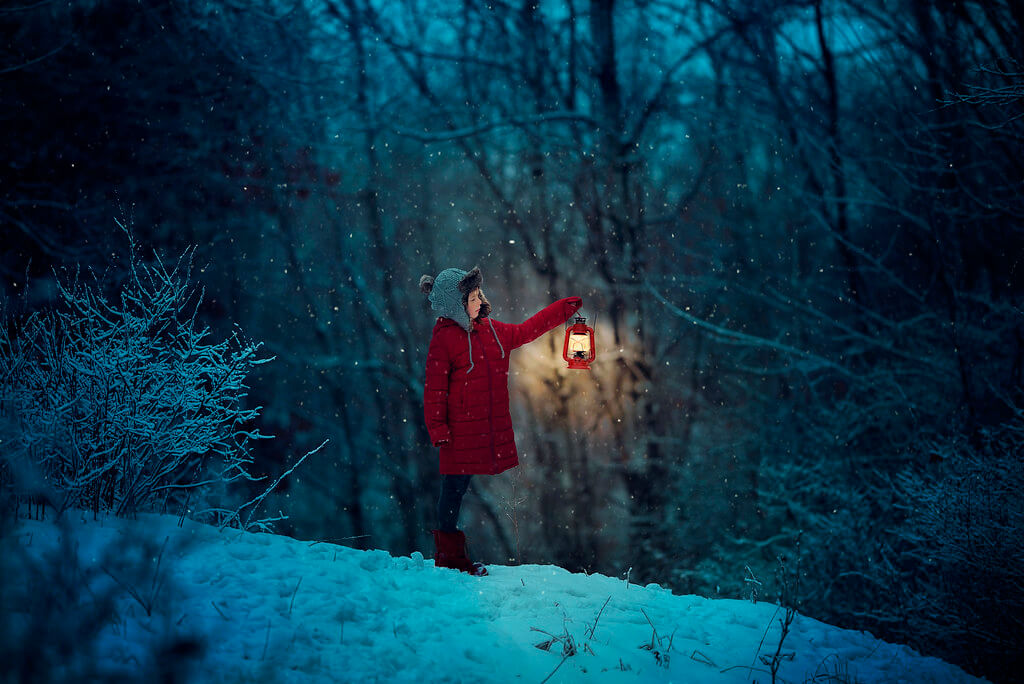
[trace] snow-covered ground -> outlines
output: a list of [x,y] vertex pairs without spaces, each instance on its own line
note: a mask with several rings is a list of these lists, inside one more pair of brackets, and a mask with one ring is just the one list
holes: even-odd
[[[360,551],[325,543],[305,542],[282,536],[223,530],[167,516],[141,516],[138,520],[92,519],[79,513],[63,532],[50,522],[20,521],[14,538],[35,560],[60,551],[60,534],[72,536],[83,568],[109,562],[119,551],[137,548],[136,540],[147,537],[153,545],[142,564],[147,573],[130,582],[108,568],[94,575],[94,582],[117,581],[119,621],[104,630],[99,652],[108,665],[131,670],[167,630],[197,635],[205,642],[205,652],[192,677],[197,681],[234,682],[597,682],[771,682],[763,657],[777,653],[782,612],[772,603],[679,596],[655,585],[644,587],[606,576],[573,574],[554,566],[490,566],[490,575],[480,579],[437,567],[417,554],[396,558],[383,551]],[[783,645],[779,682],[982,682],[940,660],[854,632],[798,615]]]

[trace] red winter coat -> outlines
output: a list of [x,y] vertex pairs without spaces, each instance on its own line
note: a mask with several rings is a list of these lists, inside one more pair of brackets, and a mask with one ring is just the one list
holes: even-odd
[[[424,396],[424,417],[433,446],[440,446],[440,473],[445,474],[498,474],[519,464],[509,408],[508,376],[510,352],[563,323],[582,306],[581,298],[574,297],[557,301],[518,325],[481,317],[475,323],[471,334],[453,320],[442,317],[435,323],[427,357]],[[472,346],[472,369],[470,359],[470,341]]]

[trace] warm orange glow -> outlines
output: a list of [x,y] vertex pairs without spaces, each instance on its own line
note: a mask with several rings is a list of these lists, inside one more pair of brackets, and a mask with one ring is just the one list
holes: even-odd
[[590,346],[589,335],[582,333],[573,333],[570,338],[570,345],[569,347],[571,355],[575,358],[585,358],[589,357],[590,351]]
[[[510,383],[513,399],[513,413],[525,409],[528,416],[521,419],[522,424],[548,424],[559,429],[603,439],[613,434],[613,426],[626,418],[626,408],[617,378],[621,375],[621,367],[632,352],[632,348],[612,348],[601,346],[601,361],[591,365],[589,374],[569,368],[563,358],[563,335],[550,334],[544,339],[523,347],[513,354],[510,372],[513,377]],[[613,339],[613,332],[609,324],[598,322],[595,328],[595,341]]]

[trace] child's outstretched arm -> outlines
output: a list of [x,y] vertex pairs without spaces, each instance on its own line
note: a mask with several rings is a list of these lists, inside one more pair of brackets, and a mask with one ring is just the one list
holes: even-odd
[[510,340],[513,349],[531,342],[550,330],[562,324],[580,309],[583,304],[581,297],[570,297],[557,301],[538,312],[520,324],[505,324],[506,334]]

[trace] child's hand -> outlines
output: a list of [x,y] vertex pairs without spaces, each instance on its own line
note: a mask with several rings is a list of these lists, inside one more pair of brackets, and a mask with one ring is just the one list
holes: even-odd
[[568,314],[568,315],[572,315],[576,311],[583,306],[583,300],[579,297],[571,297],[567,299],[567,304],[572,308]]

